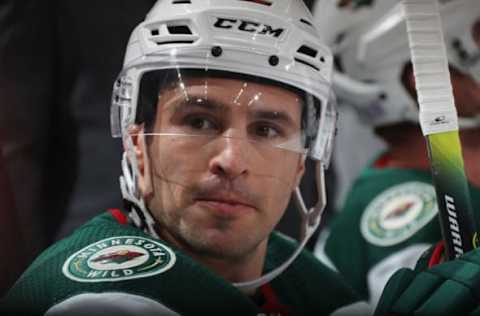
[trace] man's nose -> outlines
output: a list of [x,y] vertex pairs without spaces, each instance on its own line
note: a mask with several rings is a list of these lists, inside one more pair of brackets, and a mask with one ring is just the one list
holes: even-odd
[[218,139],[218,146],[216,151],[209,164],[209,168],[211,172],[219,176],[225,177],[232,180],[240,176],[244,176],[248,174],[248,165],[247,160],[249,149],[248,141],[242,138],[235,137],[224,135]]

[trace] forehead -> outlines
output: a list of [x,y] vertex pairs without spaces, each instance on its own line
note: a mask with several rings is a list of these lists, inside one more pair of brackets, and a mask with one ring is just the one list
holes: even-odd
[[266,82],[260,79],[254,78],[235,78],[212,76],[186,76],[181,77],[166,89],[161,92],[161,96],[162,104],[170,103],[168,101],[174,99],[180,101],[188,99],[198,99],[214,101],[218,104],[225,106],[242,106],[250,108],[277,111],[281,110],[292,114],[301,112],[302,100],[302,96],[293,89],[283,85]]

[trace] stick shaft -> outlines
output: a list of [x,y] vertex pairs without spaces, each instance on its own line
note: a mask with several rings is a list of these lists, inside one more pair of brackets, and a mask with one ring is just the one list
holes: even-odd
[[437,197],[437,201],[439,208],[439,216],[441,229],[446,243],[446,249],[449,259],[455,258],[470,250],[476,248],[476,231],[475,218],[472,209],[469,188],[464,169],[458,132],[453,131],[439,134],[434,134],[427,136],[429,153],[431,161],[432,175]]

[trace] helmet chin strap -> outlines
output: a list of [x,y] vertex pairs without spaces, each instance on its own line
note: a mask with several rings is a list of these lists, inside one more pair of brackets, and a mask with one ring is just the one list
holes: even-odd
[[155,229],[155,220],[148,210],[142,195],[137,185],[137,179],[139,174],[138,163],[134,150],[134,145],[131,136],[125,138],[125,144],[126,152],[123,153],[122,160],[122,172],[123,174],[120,178],[120,185],[122,196],[129,204],[129,217],[137,227],[141,229],[145,232],[158,239],[159,237]]
[[249,292],[269,282],[282,273],[293,262],[303,249],[308,241],[320,224],[322,214],[326,205],[326,196],[324,174],[324,168],[321,162],[317,162],[316,165],[318,202],[313,208],[307,209],[299,187],[296,187],[293,195],[302,219],[301,228],[301,240],[299,246],[285,262],[276,268],[264,275],[254,280],[243,282],[233,283],[233,285],[243,292]]

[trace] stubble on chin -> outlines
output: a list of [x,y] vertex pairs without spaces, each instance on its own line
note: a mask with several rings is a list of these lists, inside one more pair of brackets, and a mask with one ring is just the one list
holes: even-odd
[[177,206],[161,204],[161,211],[158,207],[155,217],[158,222],[158,233],[161,238],[187,253],[195,256],[226,260],[239,260],[249,256],[249,254],[254,253],[265,238],[257,229],[246,231],[238,227],[234,217],[227,215],[215,215],[203,213],[196,209],[195,202],[198,197],[204,196],[222,188],[227,187],[256,205],[261,204],[259,195],[251,192],[243,185],[229,185],[218,179],[211,179],[200,184],[196,183],[173,190],[169,190],[171,201],[176,201]]
[[190,225],[187,223],[180,223],[177,232],[177,239],[181,241],[186,251],[193,253],[198,256],[209,257],[213,259],[232,260],[239,260],[246,257],[251,253],[255,252],[258,246],[261,242],[260,238],[251,232],[241,233],[234,230],[232,220],[220,218],[215,218],[214,224],[206,228],[196,224]]

